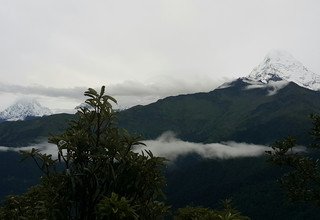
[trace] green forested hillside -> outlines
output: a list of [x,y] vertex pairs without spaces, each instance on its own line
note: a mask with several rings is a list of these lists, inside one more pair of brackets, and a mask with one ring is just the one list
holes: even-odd
[[240,142],[245,142],[259,144],[268,144],[278,139],[291,135],[296,136],[300,143],[307,143],[308,132],[311,127],[309,115],[320,111],[320,93],[303,88],[293,83],[280,90],[276,95],[269,96],[267,89],[255,89],[245,90],[246,84],[240,79],[234,82],[232,86],[224,89],[217,89],[208,93],[201,93],[171,97],[166,98],[146,106],[137,106],[119,113],[119,121],[120,125],[132,132],[140,133],[147,138],[155,138],[163,132],[170,130],[175,132],[181,139],[196,142],[204,142],[208,143],[232,140]]
[[0,152],[0,202],[6,196],[10,194],[20,194],[26,191],[27,188],[38,183],[39,177],[41,173],[34,162],[31,160],[21,161],[21,155],[15,152]]
[[17,146],[25,146],[28,144],[33,143],[37,141],[41,138],[46,138],[51,134],[60,134],[65,130],[68,125],[68,121],[69,121],[75,116],[68,114],[56,114],[54,115],[36,118],[32,120],[22,121],[13,121],[0,123],[0,146],[16,147]]
[[[136,106],[118,113],[119,126],[135,133],[140,134],[146,139],[154,139],[164,132],[169,130],[175,132],[179,138],[189,141],[209,143],[233,140],[233,141],[260,144],[269,144],[276,140],[291,135],[297,137],[299,144],[308,144],[308,132],[311,127],[310,113],[320,113],[320,93],[300,87],[292,82],[276,94],[269,97],[267,89],[255,89],[245,90],[247,84],[239,79],[228,88],[218,89],[208,93],[200,93],[170,97],[166,98],[145,106]],[[32,120],[0,123],[0,145],[7,146],[14,146],[25,145],[41,137],[46,137],[50,134],[59,134],[66,128],[67,124],[74,116],[67,114],[58,114]]]
[[[264,157],[252,158],[243,158],[224,160],[208,159],[204,159],[197,155],[189,155],[187,156],[178,158],[174,163],[167,166],[165,173],[167,182],[165,192],[167,199],[167,203],[173,205],[172,210],[188,205],[219,208],[222,200],[227,198],[231,198],[235,207],[245,215],[249,216],[253,219],[281,219],[285,220],[300,219],[319,219],[320,215],[317,209],[309,204],[293,203],[289,203],[284,194],[284,191],[276,181],[284,171],[267,164]],[[0,153],[1,168],[0,195],[1,201],[7,194],[19,194],[25,191],[29,187],[37,183],[41,173],[31,159],[21,163],[19,154],[11,152]]]
[[[291,83],[273,96],[268,96],[268,91],[264,89],[245,90],[246,84],[240,80],[236,80],[232,86],[224,89],[218,89],[208,93],[201,93],[171,97],[166,98],[145,106],[137,106],[118,113],[119,126],[135,133],[141,134],[147,139],[152,139],[169,130],[174,131],[181,139],[197,142],[217,142],[229,140],[260,144],[268,144],[283,137],[290,135],[296,136],[299,143],[308,144],[308,133],[312,125],[309,114],[320,112],[320,96],[319,92],[308,90]],[[174,163],[168,166],[166,170],[167,184],[166,192],[169,204],[176,208],[182,207],[186,205],[199,205],[217,207],[221,200],[232,197],[237,208],[245,214],[255,219],[319,219],[317,210],[310,206],[299,204],[288,204],[279,185],[275,181],[284,172],[266,163],[264,157],[222,160],[204,159],[196,155],[190,155],[186,157],[181,157]],[[10,122],[4,122],[0,124],[0,146],[24,146],[50,134],[58,134],[63,132],[74,115],[59,114],[26,121]],[[1,198],[10,193],[20,193],[36,182],[40,172],[35,171],[35,165],[27,162],[22,165],[19,161],[19,156],[12,152],[5,152],[0,155],[3,161],[1,173],[1,190],[0,194]]]
[[303,203],[290,203],[287,198],[284,191],[276,180],[287,170],[282,170],[277,167],[273,167],[268,164],[265,157],[251,157],[230,159],[226,160],[208,159],[204,159],[199,156],[191,154],[185,157],[180,157],[173,165],[168,167],[166,172],[167,182],[167,195],[169,203],[173,204],[173,208],[178,208],[187,205],[200,205],[206,207],[218,207],[222,200],[227,198],[231,198],[236,208],[246,215],[254,219],[264,220],[275,219],[284,219],[288,220],[297,219],[320,219],[320,214],[317,207]]

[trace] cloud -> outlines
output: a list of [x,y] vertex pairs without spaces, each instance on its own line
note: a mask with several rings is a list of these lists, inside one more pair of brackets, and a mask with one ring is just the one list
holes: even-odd
[[76,99],[80,99],[81,98],[83,93],[87,88],[83,87],[63,88],[45,87],[46,86],[36,85],[28,86],[16,85],[1,83],[0,84],[0,92],[7,93],[19,94],[38,95],[52,97],[64,97]]
[[[155,140],[150,140],[142,141],[148,146],[139,146],[134,149],[135,152],[140,153],[145,150],[149,150],[156,156],[164,157],[170,161],[174,161],[177,157],[186,155],[192,153],[198,154],[204,158],[217,159],[225,159],[241,157],[254,157],[259,156],[264,154],[266,150],[270,150],[270,148],[266,146],[232,142],[216,143],[205,144],[199,143],[186,142],[175,138],[171,132],[165,133]],[[28,146],[24,147],[12,148],[0,146],[0,151],[5,151],[20,152],[21,150],[26,151],[30,150],[33,148],[40,149],[42,153],[51,154],[55,159],[57,156],[57,149],[56,145],[50,144],[46,142],[41,143]]]
[[248,85],[245,89],[249,90],[252,89],[264,88],[268,89],[268,96],[271,96],[277,94],[278,91],[285,87],[289,84],[289,82],[285,80],[275,81],[271,80],[267,82],[269,83],[263,83],[258,81],[248,80],[243,80],[243,81],[248,83],[251,85]]
[[[270,49],[282,47],[294,54],[304,63],[316,72],[320,72],[320,45],[318,41],[320,34],[319,28],[320,23],[319,2],[295,1],[293,5],[291,0],[275,1],[256,1],[252,0],[236,1],[214,1],[210,0],[198,1],[89,1],[56,1],[19,0],[15,1],[0,1],[0,25],[2,29],[0,37],[1,80],[12,85],[0,85],[1,91],[30,94],[65,97],[82,98],[83,86],[98,86],[102,83],[111,82],[110,88],[115,95],[135,97],[161,95],[168,95],[201,91],[206,91],[208,80],[198,83],[197,77],[206,76],[217,79],[224,76],[239,77],[248,74]],[[165,75],[175,75],[177,80],[170,79],[144,83],[150,76]],[[28,85],[34,83],[43,86],[14,86],[15,84]],[[178,82],[172,87],[173,81]],[[59,87],[67,89],[55,89]],[[191,88],[191,83],[195,83]]]
[[[156,79],[150,80],[147,82],[142,82],[134,80],[126,80],[122,82],[106,85],[106,92],[117,99],[120,108],[126,108],[140,104],[148,104],[164,97],[181,94],[187,94],[199,92],[207,92],[214,89],[226,79],[214,80],[209,77],[198,77],[191,81],[187,80],[183,80],[173,77],[159,77]],[[63,101],[62,98],[72,100],[79,102],[83,101],[86,98],[82,95],[87,89],[87,87],[79,87],[63,88],[47,87],[40,85],[31,85],[27,86],[21,85],[6,84],[0,82],[0,93],[3,93],[19,95],[38,96],[52,98],[59,98],[59,100],[55,100],[55,104],[48,103],[48,100],[43,100],[50,106],[59,106],[61,102],[67,102],[67,100]],[[100,88],[94,88],[98,90]]]
[[30,146],[18,147],[12,147],[0,146],[0,152],[16,152],[25,151],[29,151],[33,148],[38,149],[40,149],[42,153],[49,154],[51,154],[55,159],[57,156],[57,149],[56,145],[46,142],[48,141],[43,141],[41,142],[36,144],[28,145]]
[[[149,150],[156,156],[164,157],[170,161],[170,162],[174,162],[176,158],[180,156],[184,156],[188,154],[194,153],[199,155],[204,158],[211,159],[226,159],[244,157],[257,157],[265,154],[265,151],[273,150],[269,147],[264,145],[259,145],[244,143],[238,143],[231,141],[219,143],[208,143],[208,144],[183,141],[177,138],[173,132],[167,131],[160,136],[154,140],[146,140],[142,142],[146,144],[146,146],[141,145],[137,146],[132,150],[137,153],[141,153],[145,150]],[[0,152],[7,151],[18,152],[22,150],[30,150],[33,148],[40,149],[42,153],[51,154],[53,158],[57,158],[58,153],[56,145],[47,142],[42,140],[41,142],[28,146],[15,148],[0,146]],[[305,152],[307,148],[300,146],[293,148],[293,152]]]
[[[127,80],[117,83],[106,85],[107,91],[110,95],[119,96],[137,96],[141,97],[150,96],[163,96],[177,94],[181,94],[199,92],[209,91],[214,89],[226,79],[214,80],[209,77],[198,77],[191,81],[187,80],[184,80],[172,77],[162,77],[160,80],[158,77],[157,81],[143,82],[132,80]],[[77,99],[82,98],[82,96],[87,87],[58,88],[52,87],[47,87],[40,85],[34,85],[28,86],[0,83],[0,92],[8,93],[29,94],[46,96],[51,97],[62,97],[73,98]]]
[[0,152],[7,151],[9,151],[11,148],[3,146],[0,146]]
[[170,132],[166,132],[155,140],[147,140],[143,142],[148,146],[140,146],[135,148],[135,152],[140,152],[144,150],[148,150],[152,151],[154,155],[164,157],[170,160],[170,161],[174,161],[178,156],[182,156],[190,153],[194,153],[198,154],[204,158],[219,159],[226,159],[240,157],[254,157],[259,156],[264,154],[266,150],[270,150],[270,148],[266,146],[243,143],[237,143],[232,141],[220,143],[208,143],[210,144],[196,143],[183,141],[175,137],[174,133]]

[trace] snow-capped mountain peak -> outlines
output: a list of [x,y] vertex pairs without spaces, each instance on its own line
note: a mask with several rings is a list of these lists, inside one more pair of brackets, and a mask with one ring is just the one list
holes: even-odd
[[1,120],[10,121],[24,120],[28,117],[41,117],[45,115],[51,115],[52,113],[50,109],[46,107],[41,106],[40,103],[33,99],[21,99],[16,102],[0,113],[0,118]]
[[289,82],[293,82],[303,87],[313,90],[320,90],[320,76],[308,70],[302,63],[295,59],[292,55],[285,51],[275,50],[268,53],[264,59],[262,63],[255,68],[253,70],[247,78],[249,80],[259,82],[266,84],[270,81],[279,81],[284,80]]

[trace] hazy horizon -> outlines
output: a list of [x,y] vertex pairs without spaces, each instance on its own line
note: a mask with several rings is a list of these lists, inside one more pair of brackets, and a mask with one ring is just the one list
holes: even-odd
[[34,97],[43,105],[53,109],[72,109],[84,100],[83,91],[89,87],[98,88],[105,84],[109,93],[119,100],[119,108],[124,108],[139,104],[146,104],[166,96],[189,93],[210,91],[224,82],[236,78],[248,75],[263,59],[270,50],[283,49],[289,52],[313,72],[320,73],[320,46],[318,42],[320,35],[319,27],[320,23],[319,2],[312,0],[280,0],[257,1],[253,0],[235,1],[204,0],[198,1],[186,0],[166,1],[68,1],[43,1],[35,0],[27,1],[19,0],[15,1],[5,0],[0,3],[0,24],[2,31],[0,38],[0,57],[2,61],[0,68],[0,110],[4,109],[19,97]]

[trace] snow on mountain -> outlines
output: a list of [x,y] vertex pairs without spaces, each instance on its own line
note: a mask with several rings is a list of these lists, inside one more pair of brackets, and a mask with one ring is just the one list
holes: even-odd
[[36,100],[22,99],[21,99],[0,113],[0,120],[9,121],[25,120],[28,117],[41,117],[45,115],[51,115],[52,113],[50,109],[46,107],[41,106]]
[[310,71],[300,62],[287,52],[283,51],[276,50],[268,53],[261,64],[252,70],[248,77],[244,77],[252,84],[266,84],[273,83],[278,81],[282,81],[293,82],[303,87],[313,90],[320,90],[320,76]]

